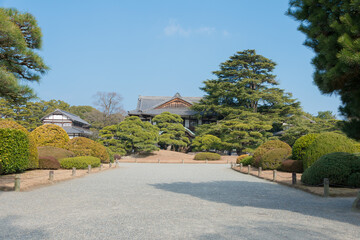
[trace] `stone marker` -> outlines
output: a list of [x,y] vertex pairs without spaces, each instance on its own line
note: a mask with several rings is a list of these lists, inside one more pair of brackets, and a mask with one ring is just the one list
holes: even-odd
[[49,171],[49,180],[52,181],[54,180],[54,171]]
[[160,159],[158,159],[158,163],[160,163]]
[[354,210],[360,210],[360,190],[358,194],[358,195],[354,202],[352,207],[353,207]]
[[251,165],[248,165],[248,174],[250,174]]
[[20,191],[20,175],[18,174],[15,175],[14,190],[16,191]]
[[276,178],[277,170],[273,170],[273,181],[276,181]]
[[72,176],[76,176],[76,168],[74,166],[72,169]]
[[243,163],[240,163],[240,171],[242,171],[243,165]]
[[110,161],[109,166],[110,169],[112,167],[112,163]]
[[88,172],[86,173],[90,174],[91,172],[91,165],[88,165]]
[[262,167],[259,167],[258,170],[258,177],[260,177],[262,172]]
[[295,172],[292,172],[292,184],[295,185],[297,181],[296,174]]
[[329,195],[329,179],[328,178],[324,178],[324,197],[328,197]]

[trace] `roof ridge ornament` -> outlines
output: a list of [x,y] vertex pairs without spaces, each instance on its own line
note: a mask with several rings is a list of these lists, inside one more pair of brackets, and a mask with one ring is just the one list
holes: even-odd
[[176,98],[180,98],[181,96],[178,91],[174,96]]

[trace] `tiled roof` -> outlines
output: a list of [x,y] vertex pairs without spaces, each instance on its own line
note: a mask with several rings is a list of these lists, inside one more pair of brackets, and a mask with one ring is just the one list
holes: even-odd
[[90,124],[76,115],[65,111],[60,109],[56,109],[55,111],[47,115],[40,119],[42,120],[48,116],[52,115],[53,114],[60,114],[64,115],[68,117],[73,121],[75,121],[81,123],[85,125],[89,125],[90,127]]

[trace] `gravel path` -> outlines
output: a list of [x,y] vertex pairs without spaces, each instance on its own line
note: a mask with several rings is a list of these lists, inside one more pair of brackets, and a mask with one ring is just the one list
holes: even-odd
[[351,212],[351,205],[355,198],[323,198],[233,171],[227,165],[183,164],[146,164],[122,163],[120,168],[61,183],[27,192],[0,192],[0,239],[342,239],[360,239],[360,212]]

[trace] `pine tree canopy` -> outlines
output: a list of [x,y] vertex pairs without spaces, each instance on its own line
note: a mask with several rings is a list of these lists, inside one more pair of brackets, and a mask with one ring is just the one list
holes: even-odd
[[322,93],[327,94],[337,94],[341,95],[342,105],[340,109],[343,115],[350,120],[345,124],[344,131],[352,138],[360,139],[360,39],[360,0],[335,0],[331,1],[319,0],[290,0],[290,5],[287,14],[293,17],[300,22],[299,30],[305,34],[307,38],[304,44],[313,49],[316,54],[312,61],[313,65],[315,66],[314,81]]
[[38,82],[40,79],[40,75],[45,73],[48,69],[39,55],[34,51],[41,48],[41,40],[42,34],[35,18],[30,13],[21,13],[14,9],[0,8],[0,82],[1,86],[0,91],[0,96],[14,101],[18,101],[33,96],[32,90],[27,86],[20,83],[21,80]]

